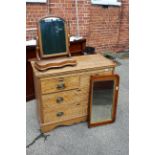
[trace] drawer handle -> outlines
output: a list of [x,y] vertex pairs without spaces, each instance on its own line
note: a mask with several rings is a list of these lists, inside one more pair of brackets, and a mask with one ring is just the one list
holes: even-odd
[[65,88],[65,84],[63,83],[59,83],[61,84],[57,84],[57,89],[64,89]]
[[63,97],[57,97],[56,102],[59,103],[63,102],[64,98],[63,100]]
[[59,78],[59,82],[63,82],[64,80],[64,78]]
[[64,115],[64,112],[58,112],[57,115],[57,117],[60,117]]

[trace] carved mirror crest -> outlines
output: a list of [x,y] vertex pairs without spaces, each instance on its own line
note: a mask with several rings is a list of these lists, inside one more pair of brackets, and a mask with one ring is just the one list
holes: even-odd
[[105,124],[111,123],[115,121],[116,114],[117,100],[118,96],[119,76],[117,75],[110,75],[106,76],[92,76],[91,79],[90,94],[89,113],[88,125],[89,127],[93,127]]

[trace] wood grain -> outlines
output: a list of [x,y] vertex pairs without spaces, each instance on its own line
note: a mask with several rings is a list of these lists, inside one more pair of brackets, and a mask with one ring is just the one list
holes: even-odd
[[[88,97],[88,92],[84,89],[82,89],[82,91],[78,89],[74,90],[68,91],[65,91],[57,93],[50,94],[44,95],[42,95],[43,108],[44,112],[47,112],[56,111],[54,110],[62,108],[67,109],[69,107],[73,106],[73,107],[77,105],[88,105],[87,99]],[[57,100],[60,99],[62,100]]]
[[[79,76],[73,75],[75,76],[59,76],[55,77],[43,78],[40,80],[41,84],[41,90],[42,94],[45,94],[55,92],[59,92],[65,90],[78,88],[79,86]],[[61,85],[63,85],[62,87],[61,89]]]
[[67,66],[75,66],[77,64],[76,60],[70,58],[66,59],[68,58],[64,59],[60,59],[52,60],[40,60],[35,62],[35,67],[40,71],[44,71],[55,68],[61,68]]
[[83,72],[99,70],[103,69],[102,70],[112,69],[117,65],[111,60],[106,58],[99,54],[95,54],[91,55],[76,56],[73,58],[77,61],[77,65],[73,67],[68,66],[63,68],[55,69],[51,69],[45,72],[41,72],[36,69],[34,65],[35,61],[31,61],[32,66],[33,68],[33,72],[35,72],[35,76],[39,77],[43,77],[59,75],[66,74]]
[[[68,107],[64,108],[60,108],[55,110],[56,111],[49,112],[45,112],[44,115],[44,123],[48,123],[48,122],[52,123],[56,123],[62,121],[69,120],[74,118],[83,117],[81,116],[86,116],[87,114],[88,107],[86,106],[76,105],[72,105],[71,107],[70,105],[68,109]],[[61,114],[63,115],[59,116],[57,115],[61,113]]]
[[[45,72],[40,72],[34,68],[34,61],[31,62],[33,69],[35,83],[35,87],[38,106],[39,115],[40,119],[40,125],[43,132],[46,132],[51,130],[58,126],[66,125],[70,125],[79,122],[87,120],[89,100],[90,86],[90,80],[91,76],[95,76],[100,75],[104,76],[109,75],[113,75],[114,71],[115,64],[111,61],[98,54],[94,54],[93,56],[89,55],[83,56],[78,56],[74,57],[77,62],[77,66],[73,67],[67,67],[59,69],[52,69]],[[63,89],[58,89],[57,85],[63,86]],[[59,97],[60,103],[57,102]]]
[[58,122],[53,124],[49,123],[45,123],[40,125],[41,127],[41,131],[44,132],[48,132],[52,130],[57,127],[62,126],[66,126],[71,125],[82,122],[87,121],[87,116],[83,116],[85,117],[74,118],[76,119],[71,119],[66,121]]

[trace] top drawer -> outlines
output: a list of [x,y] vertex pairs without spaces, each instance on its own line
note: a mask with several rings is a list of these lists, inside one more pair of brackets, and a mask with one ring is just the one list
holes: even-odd
[[44,94],[55,92],[57,92],[65,90],[74,89],[79,87],[79,76],[69,76],[67,77],[61,77],[49,78],[45,78],[41,79],[41,93]]

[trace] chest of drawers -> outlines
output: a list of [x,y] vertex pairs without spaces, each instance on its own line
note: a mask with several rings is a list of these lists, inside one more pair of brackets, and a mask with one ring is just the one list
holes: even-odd
[[43,132],[47,132],[53,129],[58,126],[69,125],[87,120],[88,110],[90,83],[90,77],[93,75],[110,75],[114,73],[115,63],[110,60],[105,58],[99,54],[91,55],[79,56],[74,57],[77,61],[77,65],[73,67],[70,66],[62,68],[56,69],[51,69],[47,71],[41,72],[35,69],[33,60],[31,63],[33,70],[35,87],[35,91],[37,103],[37,107],[39,116],[40,127]]

